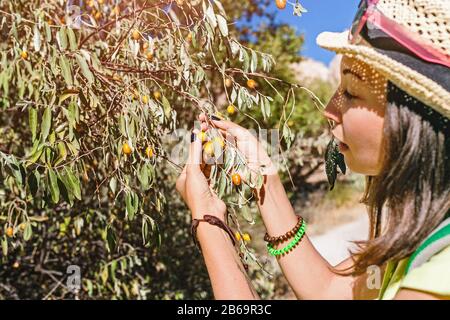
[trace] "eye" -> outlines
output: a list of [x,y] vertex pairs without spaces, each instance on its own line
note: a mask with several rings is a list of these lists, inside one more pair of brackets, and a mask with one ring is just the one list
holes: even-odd
[[343,93],[346,98],[350,100],[358,98],[357,96],[351,94],[349,91],[345,90],[344,91]]

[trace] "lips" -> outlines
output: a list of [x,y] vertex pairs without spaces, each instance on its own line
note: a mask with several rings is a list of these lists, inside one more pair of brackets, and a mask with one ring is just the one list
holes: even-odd
[[340,142],[338,146],[339,150],[342,152],[344,152],[348,150],[349,149],[348,145],[342,142]]
[[335,140],[336,139],[338,143],[338,147],[341,152],[346,151],[349,149],[349,146],[340,139],[335,136]]

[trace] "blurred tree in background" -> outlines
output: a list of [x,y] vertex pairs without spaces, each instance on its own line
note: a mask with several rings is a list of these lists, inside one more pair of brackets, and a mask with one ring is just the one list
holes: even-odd
[[[189,137],[180,133],[191,129],[199,111],[222,114],[246,127],[279,128],[283,139],[281,146],[287,163],[294,163],[315,170],[321,162],[325,141],[317,138],[327,130],[318,110],[319,101],[293,83],[299,82],[289,65],[299,62],[303,39],[289,26],[274,23],[274,14],[267,9],[268,1],[145,0],[127,1],[92,0],[88,1],[0,1],[0,238],[2,249],[0,268],[0,298],[56,299],[61,298],[94,299],[196,299],[213,297],[203,261],[193,244],[190,234],[190,215],[174,190],[175,179],[183,162],[171,159],[171,148]],[[262,297],[270,297],[274,286],[254,265],[250,271]],[[78,266],[81,273],[80,290],[69,289],[71,274],[66,272],[70,265]],[[326,82],[317,86],[320,100],[330,95]],[[304,156],[291,151],[301,144]],[[251,22],[256,18],[267,23],[258,25]]]

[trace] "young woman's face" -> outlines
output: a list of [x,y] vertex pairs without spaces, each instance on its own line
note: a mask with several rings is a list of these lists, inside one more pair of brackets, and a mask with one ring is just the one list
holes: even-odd
[[324,115],[335,122],[335,126],[332,131],[333,135],[341,142],[340,151],[344,156],[346,163],[351,170],[366,175],[377,175],[380,171],[383,152],[382,147],[383,126],[386,103],[386,95],[387,79],[366,64],[353,58],[344,56],[341,63],[341,84],[327,106]]

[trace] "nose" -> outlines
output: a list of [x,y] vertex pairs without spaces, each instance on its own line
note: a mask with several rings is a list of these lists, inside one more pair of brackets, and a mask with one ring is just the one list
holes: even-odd
[[337,124],[341,123],[341,114],[340,107],[339,90],[337,90],[329,102],[324,110],[323,114],[328,120],[332,122],[334,128]]

